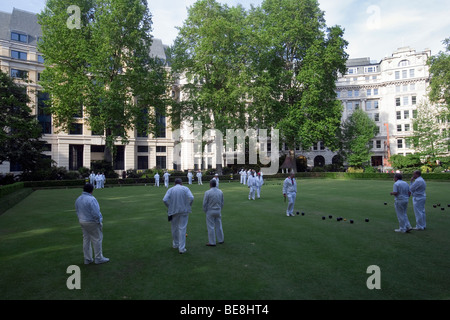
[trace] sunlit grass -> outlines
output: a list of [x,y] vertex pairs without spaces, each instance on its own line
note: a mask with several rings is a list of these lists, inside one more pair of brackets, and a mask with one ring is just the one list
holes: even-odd
[[[262,191],[262,200],[248,201],[248,188],[236,182],[220,181],[225,198],[223,217],[225,244],[206,248],[207,237],[205,215],[201,209],[204,192],[208,189],[207,184],[190,186],[195,198],[192,213],[189,219],[186,254],[180,255],[171,246],[170,226],[162,199],[166,191],[165,187],[141,186],[114,187],[94,191],[104,217],[104,254],[112,260],[104,265],[83,265],[82,236],[74,208],[75,200],[81,192],[80,188],[36,191],[17,205],[0,216],[0,299],[192,299],[197,300],[220,299],[272,299],[276,300],[321,299],[450,299],[450,279],[447,275],[450,264],[449,244],[450,211],[449,182],[428,182],[427,201],[428,227],[427,231],[402,234],[392,232],[398,225],[390,193],[393,181],[360,181],[316,180],[300,180],[295,212],[304,213],[294,217],[286,217],[280,181],[266,181]],[[68,290],[66,268],[71,265],[81,266],[82,290]],[[381,270],[381,290],[369,290],[365,284],[369,275],[366,271],[369,265],[378,265]],[[411,201],[408,211],[411,222],[415,226]],[[431,206],[438,201],[445,210]],[[344,217],[347,221],[336,222],[336,217]]]

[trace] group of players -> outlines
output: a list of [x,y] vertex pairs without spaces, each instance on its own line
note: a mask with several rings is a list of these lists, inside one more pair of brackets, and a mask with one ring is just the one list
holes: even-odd
[[99,173],[96,174],[92,171],[90,175],[89,176],[89,183],[93,185],[95,187],[93,188],[99,189],[104,188],[105,182],[106,182],[106,178],[104,174],[99,172]]

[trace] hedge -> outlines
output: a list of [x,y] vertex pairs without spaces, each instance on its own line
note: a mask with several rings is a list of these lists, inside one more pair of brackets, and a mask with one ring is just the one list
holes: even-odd
[[21,189],[24,188],[24,182],[17,182],[15,183],[3,186],[0,186],[0,197],[2,197],[9,194]]
[[[392,180],[394,177],[394,173],[355,173],[333,172],[303,172],[295,174],[297,178],[314,178],[329,179],[350,180],[361,179],[384,180]],[[85,179],[80,179],[78,180],[60,180],[38,181],[33,181],[23,182],[21,187],[35,188],[33,189],[46,188],[71,187],[82,187],[85,183]],[[128,178],[126,179],[112,178],[106,180],[106,184],[112,186],[143,184],[154,184],[154,178]],[[450,173],[425,173],[421,175],[425,180],[448,181],[450,182]],[[287,174],[278,174],[270,176],[266,176],[265,179],[283,179],[287,177]],[[230,175],[219,176],[220,181],[231,181],[231,175]],[[206,183],[215,176],[210,175],[202,177],[203,182]],[[411,178],[412,174],[404,174],[403,179],[408,182]],[[186,176],[175,176],[177,178],[181,178],[185,184],[188,180]],[[240,181],[240,175],[233,175],[233,181]],[[171,175],[170,181],[173,185],[174,178]],[[160,178],[160,184],[164,183],[163,178]],[[197,183],[197,179],[193,178],[193,183]]]

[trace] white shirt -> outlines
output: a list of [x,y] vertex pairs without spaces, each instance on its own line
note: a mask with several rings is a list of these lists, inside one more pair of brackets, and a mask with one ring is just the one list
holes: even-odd
[[422,177],[418,177],[414,182],[411,182],[410,186],[410,190],[413,197],[426,197],[426,184],[423,178]]
[[155,180],[158,181],[159,181],[160,177],[158,173],[157,172],[154,176]]
[[405,181],[401,180],[397,180],[394,184],[393,188],[393,192],[399,193],[396,195],[395,200],[404,201],[409,199],[409,186]]
[[256,182],[256,186],[259,187],[261,187],[264,183],[263,178],[262,176],[258,176],[256,177],[255,178]]
[[248,179],[247,184],[250,187],[254,187],[258,186],[256,184],[256,178],[254,176],[250,175]]
[[224,203],[223,192],[219,189],[216,187],[212,188],[211,188],[207,191],[205,193],[203,201],[203,211],[206,213],[220,213]]
[[296,193],[297,191],[297,185],[296,180],[297,179],[293,178],[293,182],[290,177],[286,178],[283,184],[283,194]]
[[180,213],[191,213],[191,208],[194,198],[194,197],[190,189],[184,186],[178,184],[171,188],[168,189],[163,199],[164,204],[168,207],[168,214],[169,216]]
[[165,180],[169,180],[169,177],[170,175],[167,171],[165,174],[164,172],[164,176],[163,174]]

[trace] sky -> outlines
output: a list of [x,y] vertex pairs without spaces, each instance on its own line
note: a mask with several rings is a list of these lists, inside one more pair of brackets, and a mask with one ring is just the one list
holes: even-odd
[[[344,37],[349,43],[347,52],[351,58],[358,58],[367,57],[379,61],[385,57],[391,56],[394,51],[401,47],[409,46],[419,51],[426,49],[431,49],[433,55],[445,50],[442,40],[450,37],[450,20],[448,16],[450,12],[450,0],[444,0],[319,0],[320,8],[324,11],[327,26],[340,25],[345,31]],[[153,36],[162,40],[164,44],[172,45],[177,35],[177,27],[181,27],[187,16],[187,8],[197,0],[147,0],[149,9],[153,16]],[[36,13],[43,10],[46,0],[0,0],[0,11],[11,12],[14,7],[20,9]],[[232,6],[240,4],[247,8],[251,5],[259,6],[263,0],[218,0],[218,2]]]

